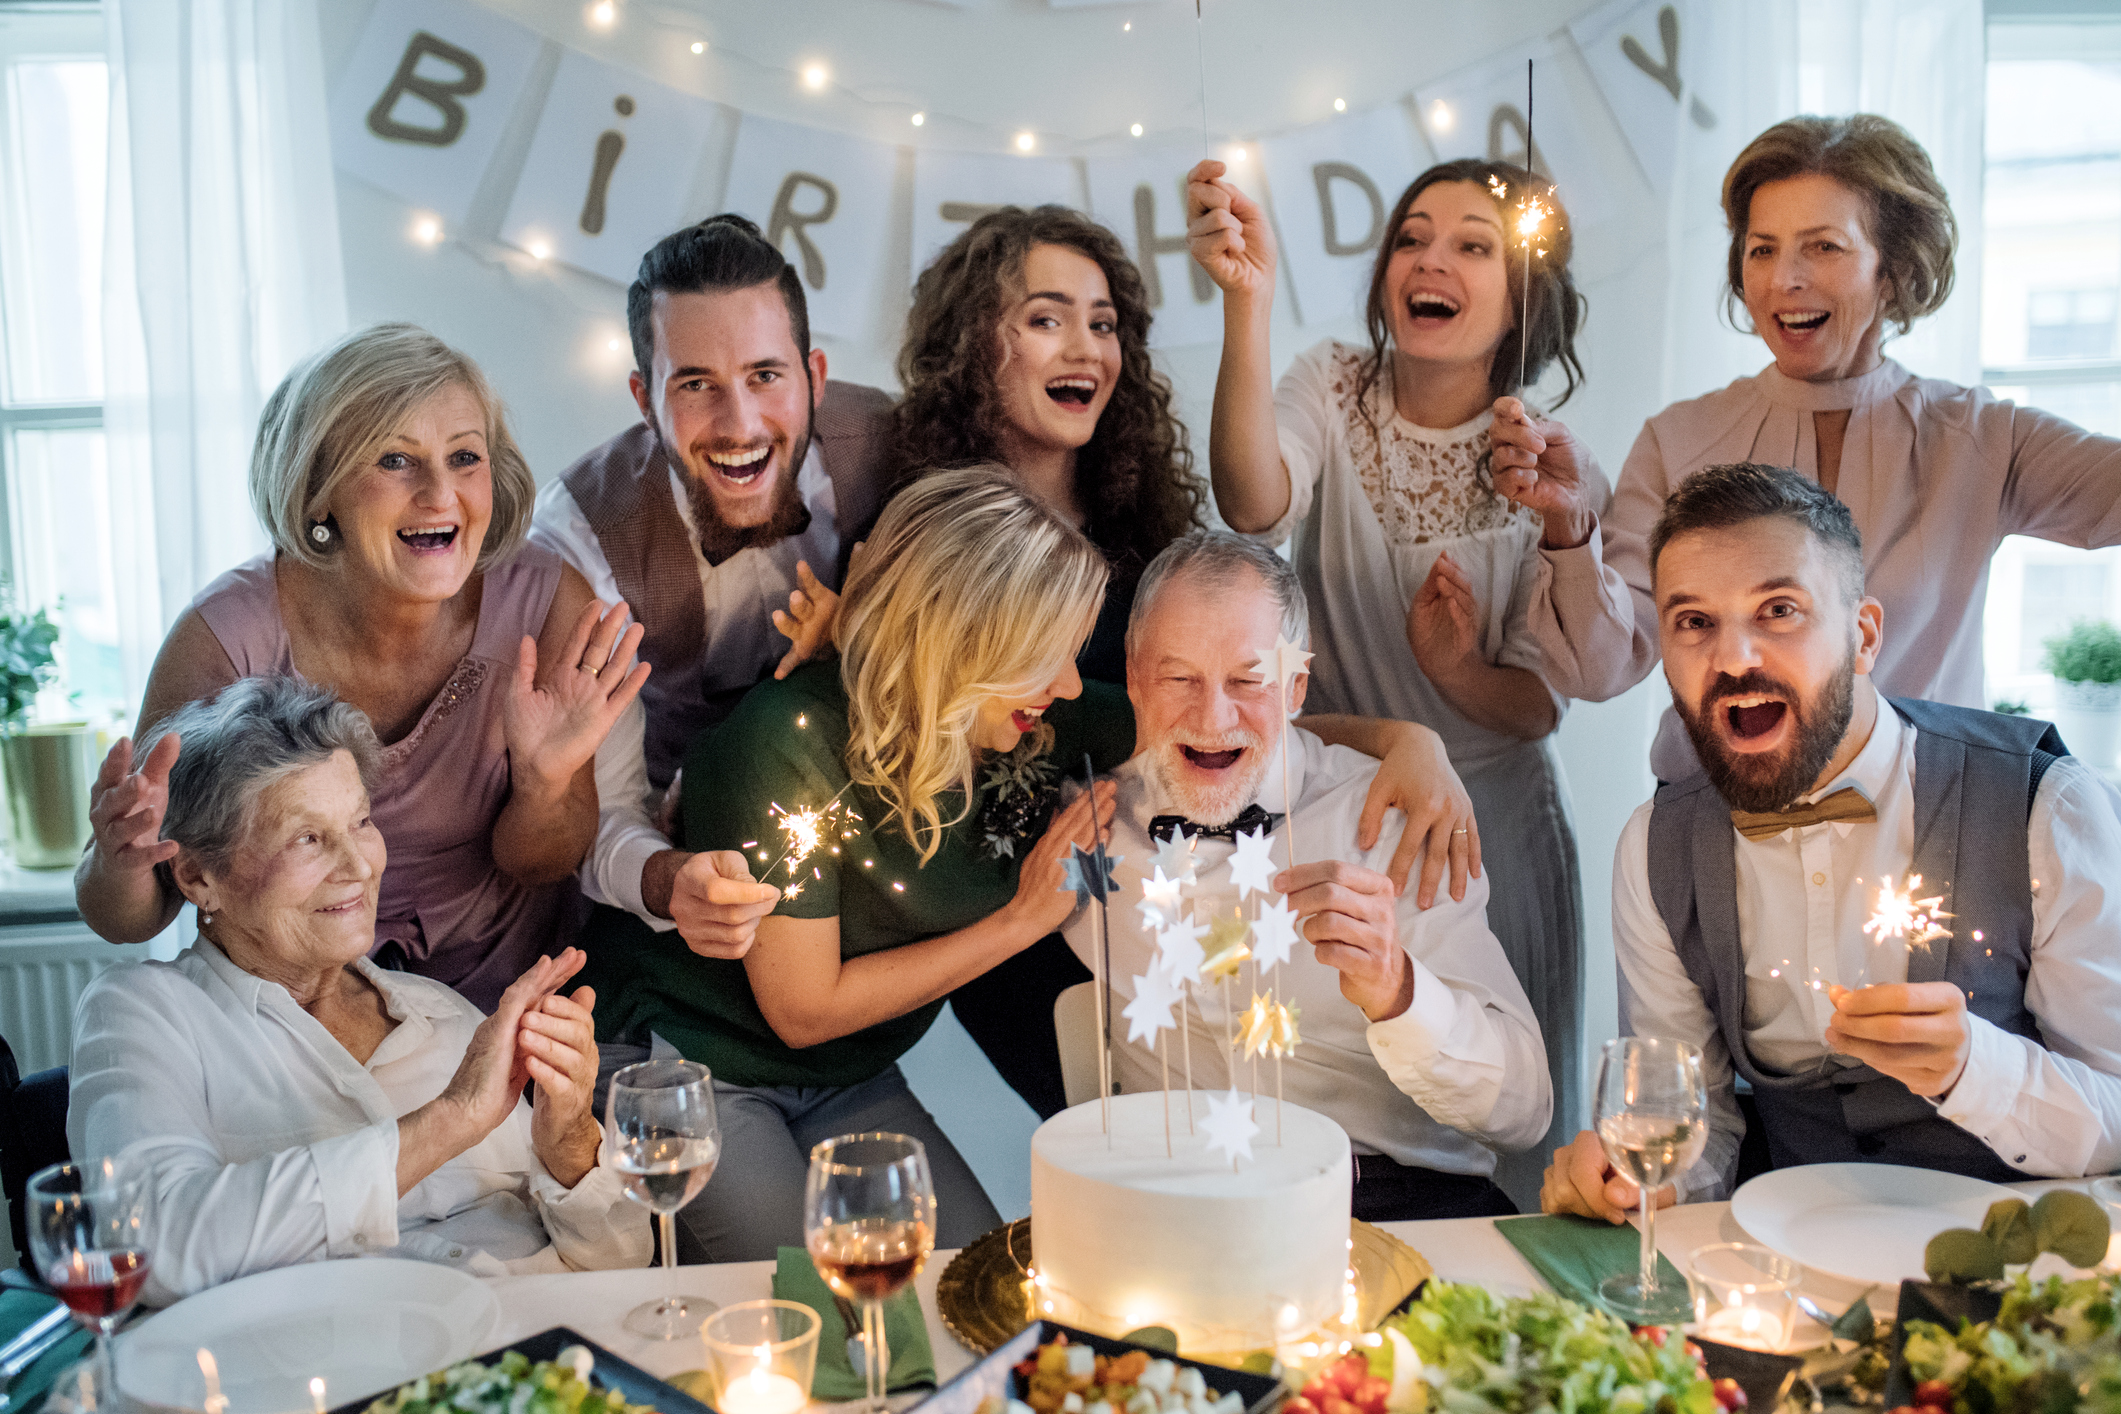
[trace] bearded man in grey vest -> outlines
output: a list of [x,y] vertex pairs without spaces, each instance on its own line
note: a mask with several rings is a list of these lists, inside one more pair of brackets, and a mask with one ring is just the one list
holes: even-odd
[[693,736],[718,722],[766,674],[784,675],[827,642],[852,542],[881,510],[891,399],[878,389],[827,381],[825,353],[811,346],[804,289],[794,269],[749,219],[724,213],[664,238],[644,256],[628,295],[628,323],[636,366],[629,383],[642,420],[572,465],[539,493],[532,535],[576,568],[606,602],[622,600],[645,630],[638,656],[653,669],[634,709],[616,725],[597,758],[600,829],[580,876],[589,898],[635,913],[659,929],[678,928],[694,952],[718,958],[742,957],[779,891],[752,880],[742,854],[676,851],[654,821],[653,804],[669,786]]
[[[1659,1204],[1727,1196],[1745,1129],[1734,1079],[1749,1081],[1773,1165],[1867,1160],[1935,1168],[1996,1181],[2104,1173],[2121,1164],[2121,897],[2105,884],[2121,871],[2121,824],[2114,792],[2042,722],[1878,694],[1868,676],[1886,632],[1881,606],[1863,593],[1860,537],[1844,504],[1795,470],[1743,464],[1704,469],[1670,497],[1649,544],[1665,674],[1704,771],[1661,787],[1624,830],[1615,866],[1614,926],[1624,1033],[1683,1039],[1702,1050],[1712,1120],[1703,1156],[1655,1196]],[[1544,1208],[1619,1220],[1642,1196],[1610,1166],[1589,1131],[1556,1153],[1541,1195]],[[1885,886],[1917,901],[1931,922],[1896,938],[1867,928]]]

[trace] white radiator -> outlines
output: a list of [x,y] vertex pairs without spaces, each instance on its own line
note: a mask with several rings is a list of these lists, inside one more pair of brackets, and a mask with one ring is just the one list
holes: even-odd
[[106,943],[78,922],[0,927],[0,1036],[5,1036],[23,1075],[69,1062],[75,1001],[98,971],[116,962],[147,958],[151,945],[118,946]]

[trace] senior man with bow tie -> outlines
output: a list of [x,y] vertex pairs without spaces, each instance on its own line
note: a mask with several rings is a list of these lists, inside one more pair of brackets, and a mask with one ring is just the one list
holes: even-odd
[[[1183,902],[1162,889],[1164,922],[1191,921],[1182,934],[1214,949],[1232,930],[1209,931],[1217,918],[1269,916],[1250,936],[1256,961],[1287,955],[1270,979],[1297,1011],[1301,1043],[1281,1062],[1284,1099],[1330,1116],[1349,1133],[1355,1153],[1354,1215],[1369,1221],[1511,1214],[1518,1210],[1493,1180],[1498,1152],[1523,1151],[1545,1135],[1552,1104],[1544,1046],[1529,1004],[1486,920],[1487,880],[1473,877],[1461,902],[1441,895],[1427,911],[1396,892],[1383,872],[1396,841],[1390,823],[1372,850],[1357,847],[1357,828],[1375,761],[1281,722],[1282,686],[1258,661],[1277,636],[1302,641],[1308,612],[1295,572],[1271,550],[1224,532],[1194,531],[1153,560],[1140,582],[1127,633],[1128,691],[1137,715],[1137,753],[1117,770],[1118,800],[1108,850],[1121,858],[1108,908],[1114,1007],[1127,1007],[1157,964],[1157,905],[1140,906],[1160,855],[1170,875],[1193,869]],[[1227,1065],[1226,1031],[1251,1001],[1254,963],[1231,981],[1197,981],[1172,1013],[1187,1023],[1196,1089],[1251,1088],[1252,1062]],[[1162,1072],[1149,1040],[1125,1041],[1125,1020],[1115,1026],[1115,1083],[1127,1093],[1160,1089]],[[1086,908],[1065,929],[1070,946],[1088,963],[1098,934]],[[1183,1085],[1178,1031],[1162,1031],[1173,1089]],[[1294,795],[1298,865],[1288,868],[1289,796]],[[1300,705],[1306,680],[1300,672],[1289,686],[1289,711]],[[1272,1059],[1260,1060],[1261,1093],[1273,1093]]]

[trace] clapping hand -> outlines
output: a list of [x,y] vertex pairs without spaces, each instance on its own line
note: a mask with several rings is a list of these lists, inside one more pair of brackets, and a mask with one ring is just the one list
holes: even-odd
[[1225,293],[1271,295],[1277,256],[1274,236],[1262,206],[1225,179],[1226,164],[1209,158],[1196,165],[1188,175],[1186,194],[1188,248],[1193,258]]
[[1421,585],[1407,614],[1408,641],[1421,670],[1434,683],[1450,682],[1465,666],[1479,659],[1478,605],[1471,582],[1447,551],[1439,555]]
[[1596,512],[1585,496],[1582,473],[1584,453],[1571,431],[1561,422],[1534,417],[1517,397],[1497,398],[1490,430],[1492,478],[1496,493],[1544,517],[1544,544],[1553,549],[1573,548],[1588,540]]
[[112,746],[91,788],[90,817],[97,849],[108,866],[127,872],[146,873],[178,852],[178,843],[159,838],[168,802],[168,778],[179,755],[180,741],[176,734],[164,734],[134,770],[132,738],[122,738]]
[[628,610],[623,601],[609,608],[594,599],[584,609],[558,663],[540,665],[535,640],[524,636],[519,649],[518,669],[503,705],[503,728],[513,773],[520,779],[538,781],[557,794],[590,761],[620,715],[632,703],[649,675],[649,665],[635,663],[635,654],[645,630],[638,622],[627,627]]
[[600,1137],[591,1110],[598,1065],[593,1016],[594,990],[584,985],[567,997],[555,989],[522,1013],[516,1044],[535,1089],[531,1138],[535,1152],[555,1179],[570,1189],[595,1164]]
[[[586,954],[570,947],[555,957],[541,958],[504,991],[494,1012],[480,1024],[440,1099],[455,1109],[458,1123],[459,1152],[486,1136],[512,1113],[526,1084],[537,1077],[531,1049],[520,1041],[525,1014],[538,1008],[586,963]],[[590,1077],[594,1076],[594,1046],[591,1042]],[[549,1057],[540,1062],[552,1069]]]

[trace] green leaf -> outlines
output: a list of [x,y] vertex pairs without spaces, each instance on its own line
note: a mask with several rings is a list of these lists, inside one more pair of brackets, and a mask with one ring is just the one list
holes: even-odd
[[2056,1190],[2043,1195],[2032,1207],[2032,1226],[2040,1250],[2054,1252],[2072,1265],[2081,1268],[2094,1267],[2104,1260],[2111,1235],[2111,1225],[2103,1206],[2084,1193],[2073,1190]]
[[1175,1356],[1178,1352],[1178,1339],[1174,1330],[1161,1326],[1147,1326],[1128,1332],[1120,1338],[1125,1341],[1158,1351],[1166,1355]]
[[2022,1199],[2011,1198],[1997,1201],[1990,1206],[1984,1218],[1981,1231],[1993,1242],[2007,1264],[2026,1264],[2034,1260],[2039,1250],[2034,1231],[2031,1206]]
[[2004,1261],[2001,1253],[1993,1242],[1982,1233],[1971,1229],[1950,1229],[1939,1233],[1926,1246],[1924,1258],[1925,1270],[1931,1281],[1942,1283],[1970,1283],[1975,1281],[2001,1279],[2004,1274]]
[[1831,1325],[1830,1334],[1835,1337],[1861,1344],[1868,1344],[1875,1335],[1875,1321],[1867,1290]]
[[1278,1377],[1282,1372],[1281,1364],[1270,1350],[1256,1350],[1246,1354],[1238,1368],[1245,1372]]

